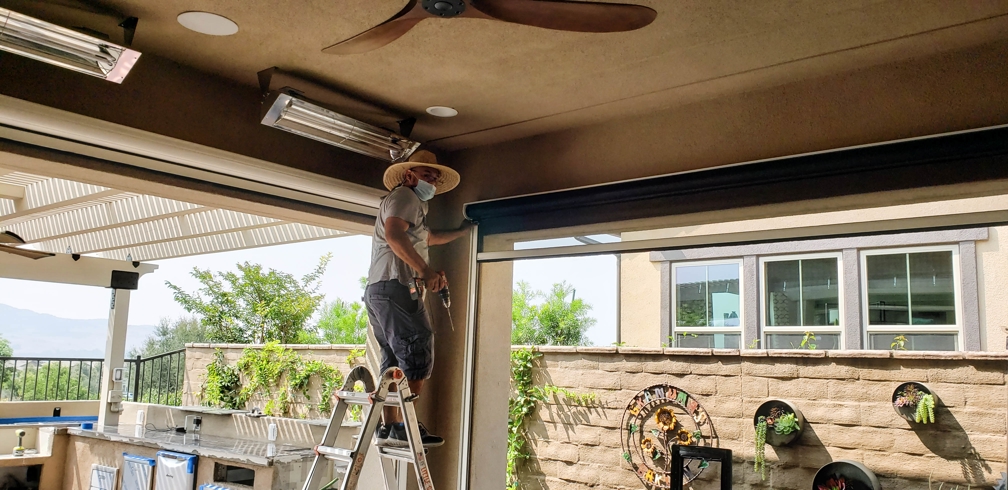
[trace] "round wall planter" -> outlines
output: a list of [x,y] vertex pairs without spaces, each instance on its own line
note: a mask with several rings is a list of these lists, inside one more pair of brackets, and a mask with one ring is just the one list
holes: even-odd
[[835,479],[844,478],[847,490],[881,490],[881,485],[874,473],[869,469],[859,462],[848,460],[840,460],[826,464],[818,470],[813,480],[812,486],[812,490],[819,490],[820,486],[825,486],[830,479]]
[[786,435],[778,434],[772,427],[768,427],[766,438],[767,444],[776,447],[786,446],[799,439],[804,429],[805,420],[800,410],[792,403],[785,400],[773,399],[765,402],[758,407],[754,415],[753,422],[755,427],[760,416],[768,417],[773,409],[778,409],[786,413],[794,413],[796,421],[798,425],[798,430]]
[[915,419],[916,405],[901,407],[896,406],[896,401],[899,395],[907,386],[912,385],[919,391],[925,394],[930,394],[935,398],[936,406],[938,402],[938,397],[929,388],[926,384],[919,382],[905,382],[896,387],[892,394],[891,401],[896,412],[904,419],[911,423],[916,423]]

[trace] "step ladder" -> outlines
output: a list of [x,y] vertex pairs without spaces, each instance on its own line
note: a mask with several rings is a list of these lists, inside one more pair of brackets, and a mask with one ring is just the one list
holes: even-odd
[[[381,376],[376,387],[371,371],[363,366],[356,366],[348,375],[341,390],[335,393],[338,401],[324,434],[322,442],[314,448],[316,454],[303,490],[321,490],[325,488],[338,488],[342,490],[356,490],[365,459],[372,443],[373,435],[380,421],[383,407],[388,404],[398,407],[407,431],[408,448],[377,447],[384,477],[386,490],[399,490],[399,481],[405,482],[406,471],[404,465],[412,464],[422,490],[434,490],[422,443],[413,403],[416,397],[410,391],[403,371],[396,367],[388,368]],[[345,415],[351,405],[361,406],[363,420],[358,434],[354,436],[353,448],[343,448],[335,446]],[[326,475],[327,460],[333,461],[334,474],[343,474],[339,487],[332,486],[336,480],[329,481]],[[364,392],[353,391],[357,381],[364,383]],[[389,389],[394,386],[399,390],[394,392]]]

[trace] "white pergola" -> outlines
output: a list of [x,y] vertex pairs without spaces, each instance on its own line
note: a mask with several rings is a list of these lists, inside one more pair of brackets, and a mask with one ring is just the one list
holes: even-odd
[[158,266],[145,262],[162,259],[269,246],[351,235],[355,233],[202,205],[158,196],[123,191],[93,184],[0,168],[0,247],[0,278],[111,288],[106,345],[102,372],[99,425],[117,425],[121,409],[122,391],[113,378],[116,369],[123,367],[131,289],[136,289],[140,276],[156,271]]
[[350,235],[349,232],[204,206],[167,198],[121,191],[115,189],[58,178],[53,178],[0,168],[0,231],[11,231],[25,240],[23,248],[58,253],[72,253],[119,260],[139,260],[146,261],[275,245]]

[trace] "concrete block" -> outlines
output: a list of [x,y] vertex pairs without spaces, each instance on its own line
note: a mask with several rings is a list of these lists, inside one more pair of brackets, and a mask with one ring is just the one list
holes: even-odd
[[969,365],[948,368],[934,369],[927,370],[927,381],[938,382],[972,384],[1005,385],[1005,371],[998,371],[980,370],[975,366]]
[[857,368],[846,363],[826,362],[811,360],[805,360],[798,365],[798,376],[801,378],[811,378],[845,380],[856,380],[859,378]]
[[605,465],[611,467],[618,467],[622,464],[626,465],[625,461],[622,456],[622,452],[607,446],[579,446],[577,449],[577,461],[581,463]]
[[798,405],[808,423],[821,424],[850,425],[860,425],[861,421],[860,404],[848,402],[803,400],[790,400]]
[[740,376],[742,373],[742,359],[739,357],[710,357],[708,358],[696,358],[696,362],[691,363],[692,374],[704,375],[727,376]]
[[813,400],[824,400],[829,398],[828,391],[828,386],[831,380],[815,379],[793,379],[789,380],[771,379],[768,385],[768,395],[772,398]]
[[798,375],[798,366],[792,363],[783,362],[777,363],[769,359],[766,361],[750,362],[743,364],[742,369],[743,376],[752,376],[774,378],[796,378]]
[[891,383],[864,381],[849,381],[833,380],[828,383],[827,390],[828,399],[839,401],[860,402],[865,402],[876,403],[891,400],[892,391],[896,385]]
[[713,378],[716,390],[716,393],[719,398],[724,397],[737,397],[741,398],[742,394],[742,380],[741,376],[718,376]]
[[692,364],[683,360],[680,360],[662,356],[664,357],[649,360],[640,363],[641,369],[644,372],[658,374],[683,375],[692,373]]
[[641,362],[631,362],[621,357],[619,358],[615,358],[608,356],[597,356],[598,367],[600,371],[610,373],[623,373],[642,372],[645,364]]
[[709,376],[689,375],[680,376],[674,385],[682,389],[694,396],[707,396],[716,394],[716,381]]
[[537,459],[548,461],[559,461],[567,463],[577,463],[579,456],[579,447],[576,445],[562,442],[540,441],[538,445],[535,445],[532,451]]
[[561,479],[585,485],[594,486],[600,484],[602,480],[603,474],[607,470],[598,465],[578,464],[558,464],[558,477]]
[[769,380],[765,378],[742,375],[741,380],[742,395],[746,398],[764,398],[768,397],[769,391]]
[[621,382],[620,377],[613,375],[587,375],[586,373],[582,373],[580,379],[580,387],[587,389],[619,390],[621,387]]
[[743,407],[743,400],[740,398],[729,398],[720,396],[713,399],[709,402],[703,404],[709,415],[721,417],[735,417],[744,418]]

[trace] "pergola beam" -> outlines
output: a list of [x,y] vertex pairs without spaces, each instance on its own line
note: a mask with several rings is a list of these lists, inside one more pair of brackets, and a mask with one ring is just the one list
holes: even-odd
[[32,259],[13,254],[0,252],[0,278],[5,278],[108,288],[112,285],[111,279],[113,271],[136,273],[141,276],[157,269],[158,265],[142,263],[135,265],[130,262],[93,257],[78,256],[76,260],[70,254],[56,254],[51,257]]
[[[93,206],[84,207],[19,223],[8,227],[24,239],[28,243],[38,243],[132,226],[144,223],[206,211],[208,208],[185,202],[144,195],[131,195],[124,199],[108,202],[98,203]],[[74,247],[75,253],[79,249]]]
[[241,230],[201,237],[187,238],[140,246],[134,246],[101,252],[98,254],[106,259],[125,260],[128,254],[132,259],[145,261],[246,249],[354,235],[352,233],[296,223],[280,223],[265,227]]
[[6,199],[19,200],[24,199],[25,195],[25,190],[23,186],[14,185],[10,184],[0,183],[0,198]]

